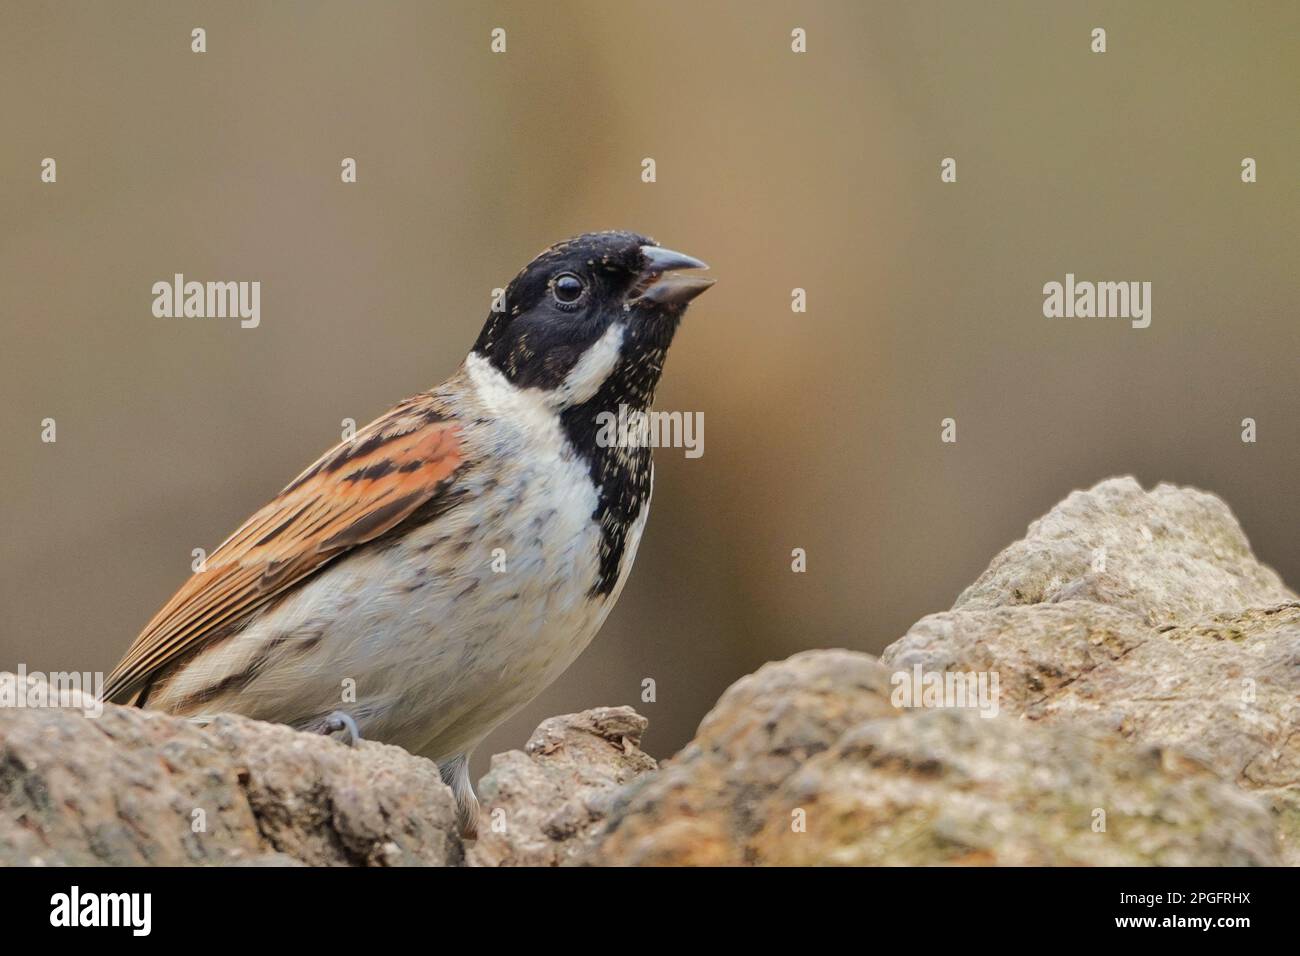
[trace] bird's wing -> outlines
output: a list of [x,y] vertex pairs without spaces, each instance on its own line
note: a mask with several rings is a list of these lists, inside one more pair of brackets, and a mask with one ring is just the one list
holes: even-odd
[[407,400],[326,453],[230,536],[143,629],[108,679],[103,699],[121,702],[130,700],[170,665],[237,626],[247,616],[350,549],[383,536],[423,507],[448,498],[448,491],[464,460],[457,423],[441,414],[428,394]]

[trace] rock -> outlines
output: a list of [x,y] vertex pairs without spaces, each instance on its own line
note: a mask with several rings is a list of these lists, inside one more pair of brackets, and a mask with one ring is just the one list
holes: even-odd
[[[808,865],[1219,866],[1274,865],[1277,861],[1272,821],[1262,805],[1218,778],[1211,770],[1166,749],[1134,748],[1113,736],[1089,737],[1063,725],[1048,727],[1020,724],[1006,718],[984,720],[972,711],[913,710],[893,720],[879,719],[858,725],[788,778],[765,803],[766,828],[750,843],[754,858],[768,865]],[[791,826],[796,814],[803,820],[803,832]]]
[[206,728],[155,712],[105,705],[101,717],[88,717],[73,709],[0,707],[0,865],[456,865],[462,861],[462,848],[455,824],[455,803],[433,763],[394,747],[363,741],[356,748],[280,726],[223,715]]
[[[830,650],[802,654],[743,679],[726,692],[684,752],[626,790],[584,862],[599,864],[684,864],[925,863],[1234,865],[1300,861],[1300,703],[1300,601],[1253,555],[1239,526],[1219,498],[1162,484],[1149,494],[1127,477],[1072,494],[999,555],[949,612],[928,616],[884,652],[883,666],[865,655]],[[998,716],[988,719],[972,709],[904,709],[891,704],[891,683],[918,670],[996,677]]]
[[986,720],[973,710],[948,711],[896,708],[891,702],[891,672],[869,656],[845,651],[812,651],[764,667],[728,690],[683,753],[627,789],[614,816],[582,861],[594,865],[997,864],[1015,865],[1120,864],[1215,865],[1272,864],[1277,857],[1268,809],[1201,765],[1155,749],[1138,750],[1110,735],[1087,735],[1070,728],[1036,727],[1006,716]]
[[[1004,550],[950,611],[925,617],[881,655],[885,665],[904,670],[998,673],[1001,708],[1041,724],[1084,724],[1142,745],[1174,748],[1216,769],[1221,776],[1266,798],[1274,810],[1284,862],[1300,865],[1300,623],[1300,601],[1252,553],[1237,523],[1220,500],[1201,492],[1162,485],[1147,495],[1130,478],[1104,482],[1089,492],[1074,494],[1031,528],[1028,537]],[[1104,572],[1082,564],[1082,551],[1094,544],[1107,548]],[[1044,580],[1056,582],[1041,592],[1047,603],[1021,603]],[[1148,543],[1140,528],[1158,528]]]
[[639,749],[648,721],[629,707],[607,707],[551,718],[540,724],[523,749],[496,755],[478,788],[482,809],[478,839],[467,854],[470,866],[553,866],[565,863],[582,853],[608,814],[614,793],[631,779],[657,768],[655,760]]
[[1162,484],[1146,493],[1131,476],[1103,481],[1088,491],[1075,491],[1030,527],[1025,538],[1006,548],[957,600],[954,611],[1084,600],[1128,610],[1152,624],[1187,623],[1214,614],[1271,606],[1297,600],[1273,571],[1257,561],[1242,530],[1223,500],[1205,492]]
[[829,748],[850,728],[873,717],[894,717],[889,700],[888,672],[868,656],[848,651],[807,651],[779,663],[765,665],[729,688],[701,724],[694,740],[656,774],[633,783],[618,799],[611,822],[582,862],[623,865],[731,865],[759,862],[748,844],[767,823],[765,800],[806,761]]
[[[0,706],[0,864],[477,865],[742,864],[1265,865],[1300,861],[1300,599],[1256,559],[1227,506],[1210,494],[1163,485],[1146,493],[1131,479],[1116,479],[1071,495],[998,556],[948,611],[924,617],[877,659],[845,650],[810,651],[763,667],[725,692],[685,750],[659,768],[639,747],[647,722],[629,708],[602,708],[545,720],[522,750],[498,755],[478,788],[483,806],[479,840],[466,853],[456,831],[454,801],[432,762],[368,741],[351,750],[329,739],[235,717],[221,717],[205,728],[159,714],[107,705],[99,717],[82,716],[87,700],[65,695],[61,708]],[[936,675],[982,681],[983,699],[903,699],[902,690]]]

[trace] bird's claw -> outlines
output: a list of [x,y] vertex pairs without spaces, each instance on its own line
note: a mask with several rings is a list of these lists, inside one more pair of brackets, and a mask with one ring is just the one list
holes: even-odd
[[349,747],[354,747],[362,738],[358,724],[352,716],[343,711],[334,711],[324,719],[320,732],[325,735],[337,739]]

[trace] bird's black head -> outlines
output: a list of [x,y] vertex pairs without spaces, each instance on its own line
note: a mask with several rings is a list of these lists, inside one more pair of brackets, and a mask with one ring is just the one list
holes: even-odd
[[667,350],[688,303],[714,283],[711,278],[679,274],[674,270],[708,268],[700,260],[659,247],[652,239],[630,232],[613,231],[587,234],[556,244],[539,255],[513,279],[488,319],[472,350],[518,387],[543,390],[559,409],[589,402],[600,392],[602,405],[610,402],[645,408],[652,402]]

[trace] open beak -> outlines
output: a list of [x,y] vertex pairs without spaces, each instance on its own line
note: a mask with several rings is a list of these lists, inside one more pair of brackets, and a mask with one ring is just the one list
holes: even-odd
[[640,247],[645,261],[642,280],[638,285],[642,291],[629,302],[633,305],[644,304],[658,307],[684,305],[705,291],[715,283],[715,279],[703,276],[677,274],[674,270],[691,269],[708,269],[707,264],[700,260],[676,251],[656,246],[645,245]]

